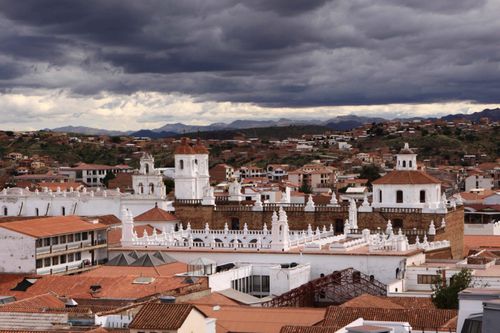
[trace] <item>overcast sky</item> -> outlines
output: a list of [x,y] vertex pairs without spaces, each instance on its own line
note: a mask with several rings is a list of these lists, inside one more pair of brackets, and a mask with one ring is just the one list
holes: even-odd
[[221,0],[122,0],[90,1],[0,0],[0,128],[29,129],[73,125],[115,129],[154,128],[177,121],[194,124],[257,118],[327,118],[345,114],[374,115],[387,117],[433,115],[479,111],[487,107],[497,107],[500,101],[500,0],[349,0],[327,1],[303,0],[253,0],[243,1]]

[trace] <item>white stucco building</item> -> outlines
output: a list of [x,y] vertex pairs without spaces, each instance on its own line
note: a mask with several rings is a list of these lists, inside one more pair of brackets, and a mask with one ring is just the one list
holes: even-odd
[[124,205],[136,216],[156,206],[171,212],[174,209],[170,201],[166,199],[165,187],[163,183],[163,177],[154,167],[154,159],[146,153],[141,160],[141,169],[132,176],[134,188],[134,194],[122,193],[119,189],[111,190],[95,189],[89,190],[85,188],[80,191],[71,188],[66,191],[59,189],[53,191],[48,189],[31,191],[24,188],[6,188],[0,191],[0,216],[62,216],[69,215],[92,216],[113,214],[119,218]]
[[31,273],[39,275],[48,274],[66,274],[80,272],[91,268],[107,259],[107,236],[106,232],[107,226],[96,221],[90,221],[75,216],[53,217],[0,223],[0,267],[3,272],[14,273]]

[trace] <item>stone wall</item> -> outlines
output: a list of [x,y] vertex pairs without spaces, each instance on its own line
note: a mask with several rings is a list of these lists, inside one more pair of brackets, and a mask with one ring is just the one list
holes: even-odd
[[[452,245],[453,258],[461,258],[463,250],[464,213],[462,206],[445,214],[424,214],[402,209],[389,212],[383,212],[379,211],[358,213],[358,227],[362,229],[367,228],[373,230],[379,228],[384,232],[389,218],[393,223],[394,229],[397,233],[396,221],[400,220],[404,230],[414,229],[418,230],[413,234],[408,234],[410,242],[414,242],[417,233],[422,241],[424,234],[428,231],[431,221],[434,221],[437,232],[435,237],[428,236],[428,240],[449,240]],[[211,229],[223,229],[226,222],[230,229],[243,229],[243,224],[247,223],[249,229],[262,229],[265,222],[270,229],[272,210],[253,212],[250,207],[237,205],[225,205],[215,209],[211,206],[193,205],[177,205],[176,210],[176,215],[185,225],[189,221],[193,229],[202,229],[208,222]],[[286,208],[290,230],[306,230],[309,223],[314,229],[318,226],[337,224],[339,230],[343,230],[343,223],[348,217],[348,207],[331,208],[327,207],[318,207],[316,212],[305,212],[303,208],[295,207]],[[446,228],[440,230],[441,221],[444,216],[446,223]]]

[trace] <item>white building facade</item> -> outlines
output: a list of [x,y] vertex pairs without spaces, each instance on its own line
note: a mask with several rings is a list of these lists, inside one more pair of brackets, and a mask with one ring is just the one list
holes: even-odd
[[172,203],[167,200],[162,176],[154,167],[154,159],[149,155],[145,155],[141,160],[141,168],[138,173],[133,175],[134,193],[121,193],[120,189],[106,190],[98,188],[90,190],[84,189],[80,191],[71,188],[67,191],[58,190],[52,191],[48,189],[31,191],[26,188],[6,188],[0,191],[0,216],[62,216],[69,215],[92,216],[113,214],[119,218],[124,205],[133,212],[134,216],[138,215],[158,205],[162,210],[173,211]]

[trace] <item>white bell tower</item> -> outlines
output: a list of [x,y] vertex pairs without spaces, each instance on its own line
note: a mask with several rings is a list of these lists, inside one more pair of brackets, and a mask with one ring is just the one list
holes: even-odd
[[193,147],[195,154],[196,179],[196,197],[199,199],[203,198],[204,194],[207,190],[206,189],[210,186],[209,179],[209,153],[207,149],[201,142],[199,138],[198,138],[196,143]]
[[417,170],[417,154],[414,153],[409,147],[408,143],[405,143],[404,147],[396,156],[397,160],[396,165],[396,170]]
[[144,153],[140,160],[140,164],[139,173],[132,176],[132,180],[134,192],[135,195],[153,196],[159,198],[163,198],[166,194],[166,190],[165,186],[163,182],[163,177],[159,171],[160,170],[155,169],[154,162],[154,158],[149,153]]
[[190,145],[187,138],[181,138],[181,144],[175,149],[175,195],[176,199],[187,200],[202,200],[209,186],[209,168],[208,150],[201,144],[200,140],[197,140],[197,144],[193,146]]
[[289,250],[290,246],[289,233],[289,228],[287,215],[283,208],[280,205],[279,213],[273,212],[272,221],[272,225],[271,234],[272,238],[271,247],[272,250],[285,251]]

